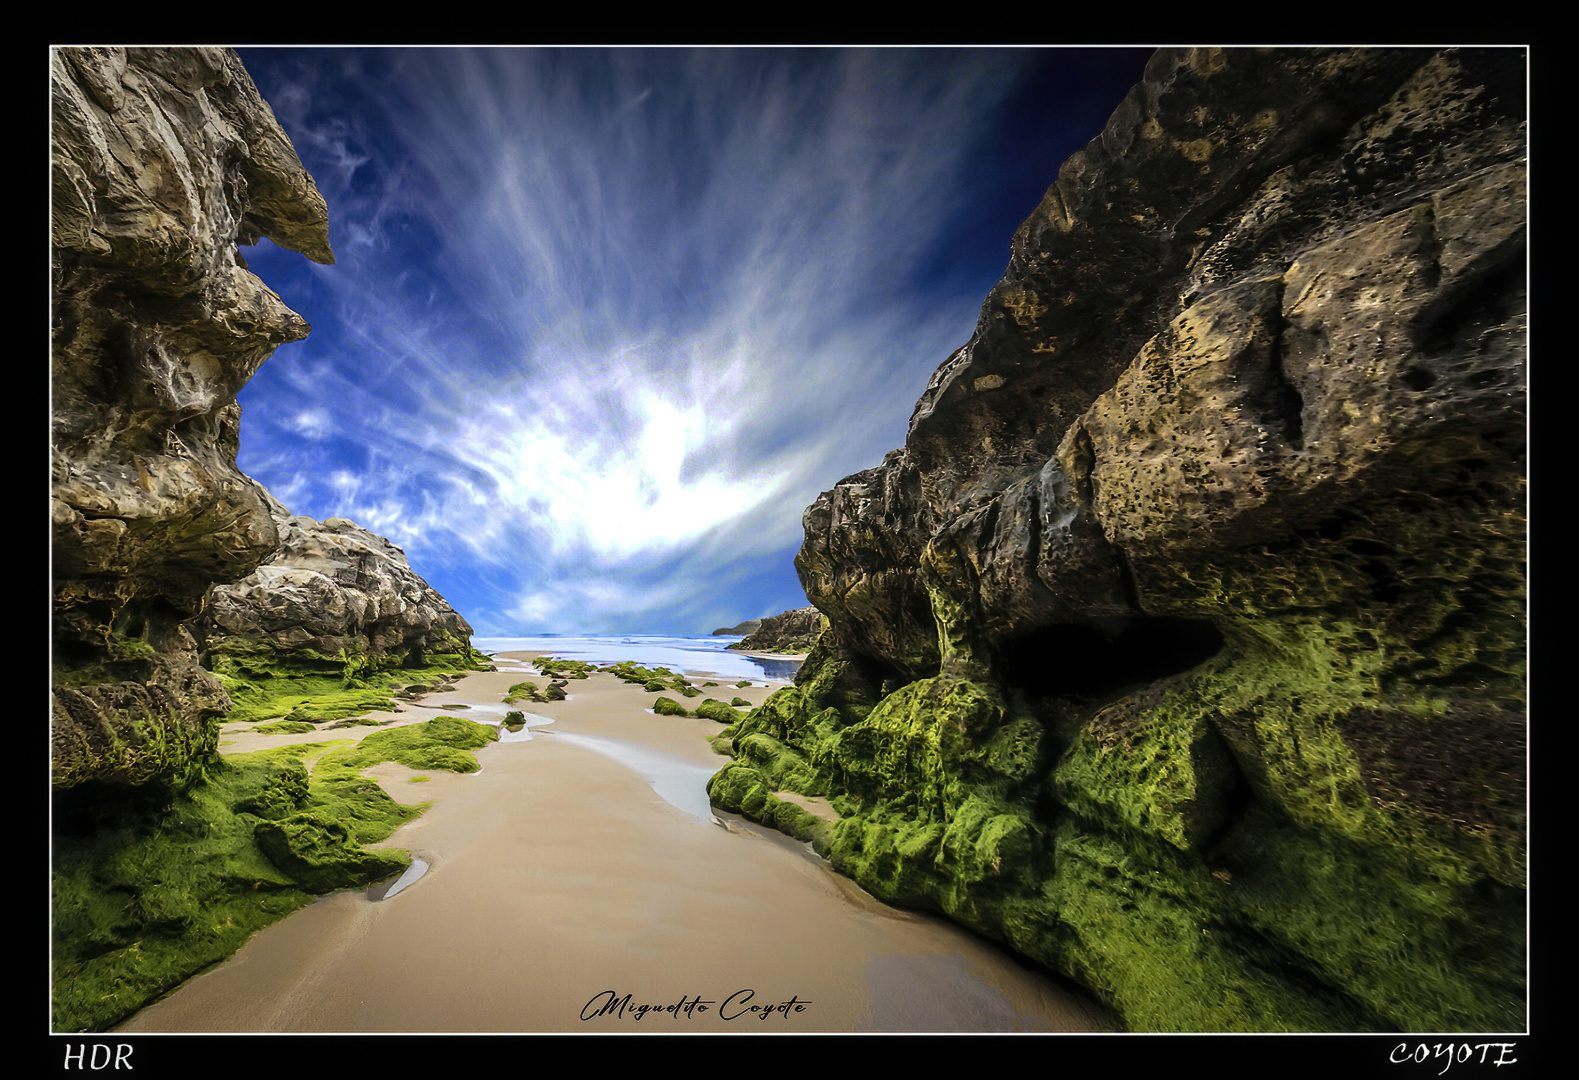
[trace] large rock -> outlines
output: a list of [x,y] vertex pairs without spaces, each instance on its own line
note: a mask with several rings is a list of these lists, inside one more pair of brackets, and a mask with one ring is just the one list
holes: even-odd
[[761,626],[762,619],[748,619],[734,626],[719,628],[712,631],[712,636],[729,635],[749,635]]
[[764,820],[784,817],[776,787],[843,797],[840,823],[806,829],[839,868],[882,897],[941,911],[1089,985],[1138,1029],[1519,1030],[1523,1017],[1525,207],[1524,55],[1516,50],[1162,49],[1099,137],[1071,159],[1013,241],[1010,262],[969,341],[938,369],[914,411],[905,447],[825,493],[806,511],[800,578],[830,626],[796,681],[730,733],[740,758],[713,781],[714,799]]
[[749,651],[787,653],[804,653],[814,644],[821,630],[823,617],[814,606],[787,611],[765,618],[739,642],[729,645],[730,649]]
[[411,568],[401,548],[341,517],[320,521],[293,515],[270,496],[267,500],[282,546],[251,575],[236,583],[214,588],[203,624],[205,644],[218,652],[239,645],[265,645],[279,654],[310,651],[323,654],[390,658],[407,667],[422,667],[430,653],[468,653],[472,627]]
[[276,346],[305,337],[310,327],[247,269],[236,248],[265,237],[320,262],[331,262],[324,201],[234,53],[214,48],[60,48],[52,51],[53,250],[52,431],[54,626],[53,778],[58,789],[94,783],[181,785],[215,745],[213,718],[227,706],[219,683],[202,668],[186,622],[199,614],[212,583],[237,581],[253,571],[279,544],[262,490],[235,467],[240,415],[234,396]]

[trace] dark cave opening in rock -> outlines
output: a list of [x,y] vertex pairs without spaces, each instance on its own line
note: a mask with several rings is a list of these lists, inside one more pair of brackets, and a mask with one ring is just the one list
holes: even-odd
[[1151,682],[1192,669],[1215,655],[1223,645],[1222,635],[1210,622],[1178,618],[1137,618],[1107,620],[1099,624],[1061,624],[1040,629],[1007,643],[1000,655],[1006,680],[1034,697],[1100,695]]

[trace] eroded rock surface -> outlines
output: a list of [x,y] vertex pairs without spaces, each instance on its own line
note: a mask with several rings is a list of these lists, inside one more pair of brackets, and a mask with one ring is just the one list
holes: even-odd
[[236,469],[239,415],[234,396],[277,345],[305,337],[310,327],[247,269],[236,248],[264,237],[317,261],[332,262],[323,199],[234,53],[215,48],[60,48],[52,51],[53,177],[52,479],[54,610],[54,783],[60,789],[85,783],[180,786],[214,745],[213,718],[227,706],[220,684],[202,668],[186,622],[199,614],[211,584],[244,578],[275,550],[279,540],[261,488]]
[[713,636],[726,635],[749,635],[761,626],[762,619],[748,619],[734,626],[718,628],[711,632]]
[[422,667],[433,653],[470,653],[471,626],[411,568],[401,548],[341,517],[320,522],[292,514],[270,495],[267,500],[280,541],[280,549],[250,575],[237,583],[215,587],[203,623],[205,642],[216,653],[262,645],[282,655],[307,652],[390,658],[405,667]]
[[733,644],[728,648],[749,651],[788,653],[805,653],[815,642],[822,627],[822,614],[814,606],[788,611],[762,619],[759,626],[750,632],[739,642]]
[[[806,837],[877,896],[943,912],[1088,985],[1139,1030],[1521,1030],[1523,1014],[1525,229],[1524,54],[1515,50],[1162,49],[1101,134],[1071,160],[1013,240],[1010,263],[969,341],[939,368],[914,411],[905,447],[825,493],[806,511],[800,578],[830,626],[796,680],[730,732],[738,759],[712,782],[714,801]],[[843,818],[830,827],[773,795],[784,789],[832,797]]]

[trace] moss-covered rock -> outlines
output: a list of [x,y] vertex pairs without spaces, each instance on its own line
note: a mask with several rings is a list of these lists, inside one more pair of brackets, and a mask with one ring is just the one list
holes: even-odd
[[1010,268],[985,305],[975,336],[941,366],[915,409],[904,448],[835,486],[806,511],[800,580],[828,622],[792,686],[724,731],[733,758],[710,786],[716,805],[773,824],[788,792],[826,796],[842,816],[826,830],[828,859],[880,898],[944,913],[1087,985],[1137,1030],[1518,1030],[1525,1027],[1524,186],[1521,60],[1508,50],[1188,50],[1161,50],[1100,139],[1072,159],[1014,240]]
[[498,730],[469,720],[445,717],[375,733],[363,740],[298,744],[220,760],[203,781],[168,802],[148,802],[107,819],[95,814],[95,802],[65,802],[57,808],[53,886],[54,1030],[103,1030],[238,948],[253,932],[306,904],[316,893],[367,884],[402,870],[410,861],[399,851],[367,851],[424,809],[397,803],[362,772],[381,761],[396,761],[416,769],[476,770],[475,750],[498,738]]
[[536,684],[528,680],[513,684],[508,690],[504,699],[505,703],[512,704],[519,701],[542,702],[547,699],[542,689]]
[[[432,691],[433,684],[411,681],[419,675],[441,681],[444,677],[476,670],[481,655],[474,652],[427,652],[424,665],[412,667],[400,653],[376,656],[352,652],[326,654],[310,649],[280,650],[266,643],[232,639],[214,644],[209,663],[233,703],[227,719],[234,721],[259,721],[279,718],[316,723],[339,720],[373,710],[394,710],[397,697]],[[404,692],[391,689],[390,680],[407,687]]]
[[706,698],[694,709],[694,715],[700,718],[710,719],[723,724],[731,724],[737,721],[741,714],[734,708],[713,698]]
[[316,730],[316,725],[309,721],[288,719],[256,725],[252,730],[258,733],[269,734],[298,734]]
[[309,892],[322,893],[358,885],[402,872],[409,864],[409,857],[397,853],[365,850],[355,843],[349,830],[339,822],[323,820],[308,814],[298,814],[278,820],[260,823],[253,832],[259,848],[272,863]]
[[587,679],[596,668],[592,663],[548,656],[536,657],[532,662],[534,667],[545,676],[557,679]]

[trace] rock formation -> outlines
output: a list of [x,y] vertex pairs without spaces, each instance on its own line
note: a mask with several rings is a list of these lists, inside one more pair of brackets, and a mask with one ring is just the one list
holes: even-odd
[[[1523,1025],[1524,806],[1525,58],[1512,49],[1163,49],[1090,146],[1073,156],[1013,240],[1008,270],[985,302],[974,336],[938,369],[913,413],[905,447],[825,493],[807,510],[798,572],[829,626],[796,680],[729,732],[738,758],[712,781],[714,802],[805,837],[875,895],[946,914],[1087,985],[1138,1030],[1519,1030]],[[829,827],[772,792],[829,795],[843,817]]]
[[279,540],[261,488],[236,469],[239,411],[234,396],[277,345],[305,337],[310,327],[249,271],[236,248],[264,237],[319,262],[331,262],[324,201],[234,53],[214,48],[60,48],[52,51],[53,229],[52,452],[54,633],[53,776],[57,790],[85,784],[180,787],[215,746],[213,718],[228,704],[217,680],[200,667],[197,647],[185,624],[201,613],[210,585],[244,578],[274,551]]
[[748,619],[735,626],[715,629],[712,633],[713,636],[726,635],[749,635],[761,626],[762,619]]
[[408,667],[422,667],[432,653],[470,654],[471,626],[410,567],[401,548],[341,517],[320,522],[291,514],[275,498],[265,496],[282,546],[261,567],[239,582],[214,588],[202,625],[206,645],[214,652],[250,651],[261,645],[278,655],[309,652],[330,656],[382,657]]
[[823,618],[815,606],[787,611],[760,620],[760,625],[739,642],[729,645],[730,649],[749,651],[783,653],[805,653],[816,641],[821,630]]

